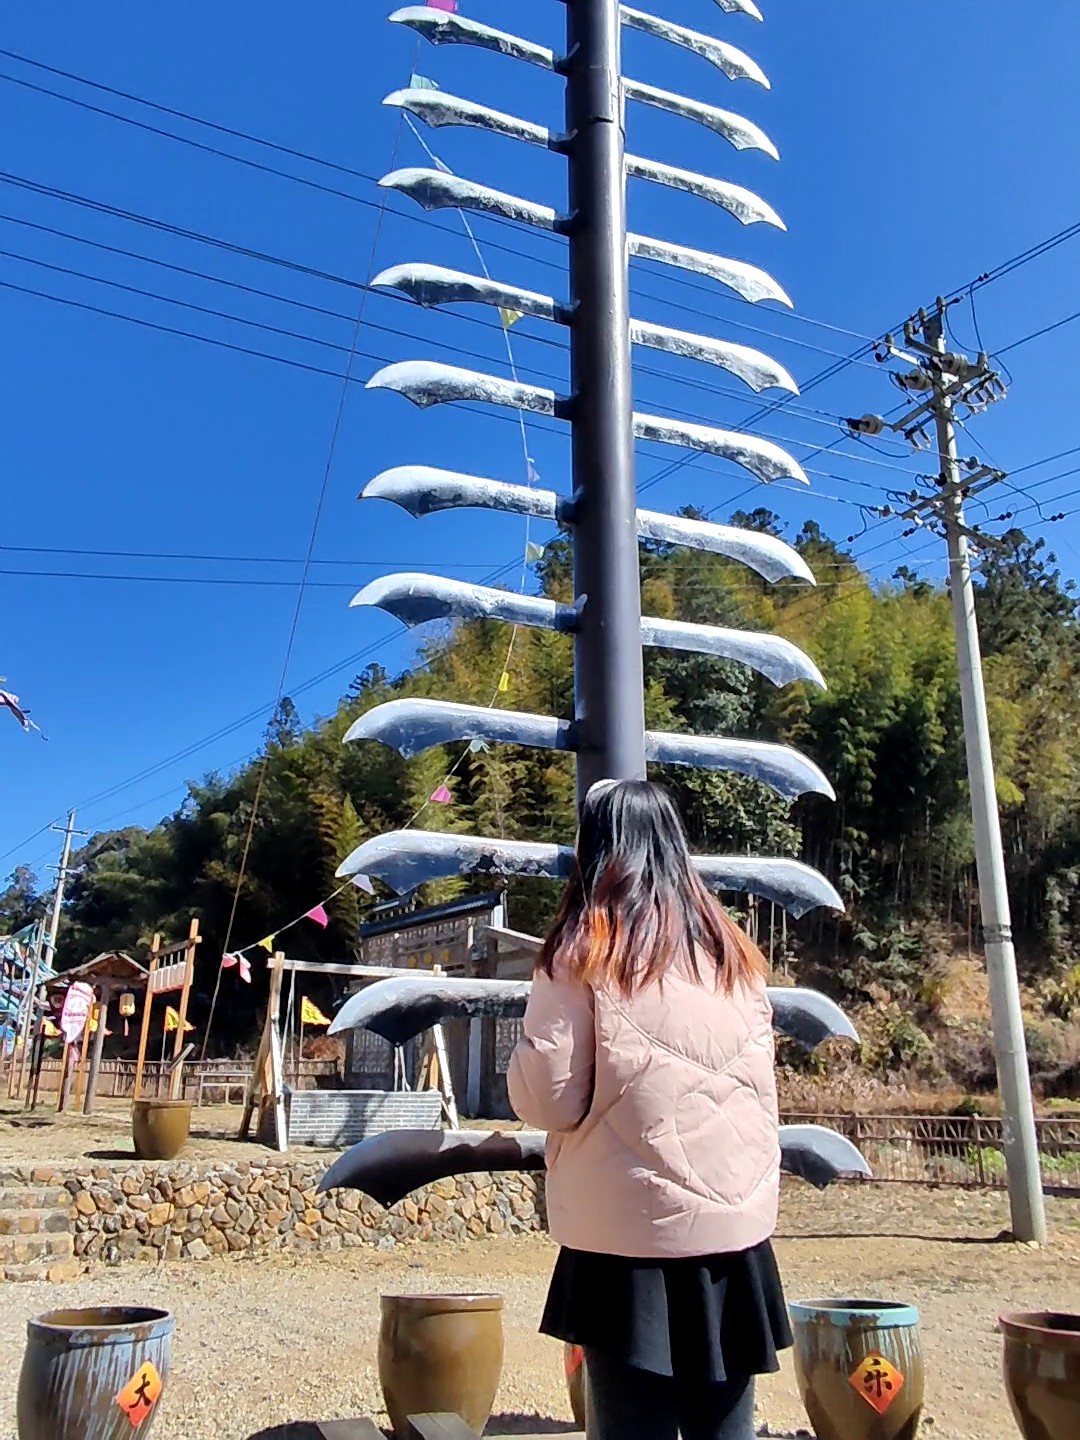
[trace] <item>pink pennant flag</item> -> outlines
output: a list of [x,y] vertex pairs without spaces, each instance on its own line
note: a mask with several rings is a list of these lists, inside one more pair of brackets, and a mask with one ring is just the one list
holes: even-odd
[[236,967],[240,959],[239,955],[234,953],[225,953],[222,957],[221,965],[223,969],[232,968]]
[[239,966],[239,976],[241,980],[248,984],[252,984],[251,968],[249,960],[244,955],[239,955],[237,958]]
[[448,13],[455,13],[457,10],[457,0],[427,0],[428,7]]
[[430,797],[431,802],[437,804],[448,804],[452,802],[453,796],[448,786],[442,784],[434,791]]
[[324,906],[320,903],[304,914],[304,918],[308,919],[325,929],[329,922],[329,916]]
[[352,885],[370,895],[375,895],[375,890],[371,879],[367,874],[359,873],[352,877]]

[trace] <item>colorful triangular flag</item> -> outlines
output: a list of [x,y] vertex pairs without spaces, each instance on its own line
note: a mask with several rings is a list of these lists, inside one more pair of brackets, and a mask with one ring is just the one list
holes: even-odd
[[534,461],[531,457],[526,457],[526,471],[528,483],[533,484],[538,482],[540,477]]
[[523,313],[508,307],[499,307],[499,312],[504,328],[509,329],[523,317]]
[[357,889],[361,890],[370,895],[375,895],[375,890],[371,879],[367,874],[359,873],[352,877],[351,882]]
[[438,84],[429,78],[419,74],[413,73],[410,78],[410,89],[431,90],[439,90],[440,88]]
[[470,753],[476,753],[487,752],[490,748],[486,741],[480,738],[476,738],[471,741],[469,748]]
[[498,684],[498,691],[501,695],[507,693],[510,687],[510,677],[508,672],[504,670],[500,676]]
[[265,949],[267,953],[272,954],[274,943],[276,936],[272,935],[265,937],[257,942],[258,946]]
[[458,7],[457,0],[427,0],[427,7],[449,13],[456,13]]
[[252,979],[250,961],[243,955],[239,955],[238,958],[240,979],[247,984],[251,984]]
[[535,542],[527,541],[525,549],[525,558],[527,563],[535,563],[542,559],[545,552],[545,547]]
[[224,969],[236,967],[241,957],[236,953],[224,953],[222,957],[221,966]]
[[[178,1012],[173,1006],[166,1006],[165,1015],[165,1030],[168,1032],[174,1032],[180,1028],[180,1017]],[[184,1020],[184,1034],[194,1030],[194,1026],[189,1022]]]
[[452,793],[447,785],[442,784],[430,795],[430,802],[437,804],[448,804],[452,803],[453,797]]
[[304,996],[301,1001],[301,1023],[305,1025],[329,1026],[331,1022],[309,998]]
[[324,906],[320,903],[307,912],[305,912],[304,918],[311,920],[322,928],[326,928],[329,923],[329,916]]

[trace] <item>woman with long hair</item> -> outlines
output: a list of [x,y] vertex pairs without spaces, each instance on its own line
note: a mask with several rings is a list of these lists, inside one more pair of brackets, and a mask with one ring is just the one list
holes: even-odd
[[778,1370],[777,1352],[792,1343],[771,1241],[777,1218],[780,1161],[772,1021],[761,954],[706,890],[693,867],[679,813],[663,788],[645,781],[601,782],[589,791],[582,810],[574,871],[540,956],[524,1023],[508,1076],[511,1103],[522,1121],[548,1131],[547,1209],[550,1232],[561,1246],[541,1327],[543,1333],[584,1348],[589,1440],[747,1440],[754,1435],[754,1376]]

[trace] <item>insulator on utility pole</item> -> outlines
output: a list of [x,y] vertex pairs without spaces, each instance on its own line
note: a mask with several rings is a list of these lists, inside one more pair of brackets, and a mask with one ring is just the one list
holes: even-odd
[[853,435],[872,436],[878,436],[883,433],[885,426],[884,420],[880,415],[867,414],[859,418],[846,418],[844,422]]

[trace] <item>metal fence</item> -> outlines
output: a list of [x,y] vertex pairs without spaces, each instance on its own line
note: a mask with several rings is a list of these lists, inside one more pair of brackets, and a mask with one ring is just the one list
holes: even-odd
[[[783,1123],[824,1124],[839,1131],[856,1144],[872,1168],[875,1182],[884,1182],[984,1188],[1005,1188],[1006,1180],[1001,1120],[993,1117],[875,1116],[784,1114]],[[1080,1116],[1036,1120],[1044,1188],[1056,1193],[1080,1193]]]

